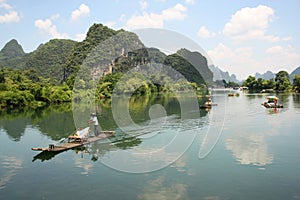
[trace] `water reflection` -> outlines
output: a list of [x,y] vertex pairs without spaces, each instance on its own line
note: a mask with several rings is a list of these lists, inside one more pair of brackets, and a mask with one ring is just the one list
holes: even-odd
[[161,176],[157,178],[148,182],[145,187],[141,194],[138,195],[138,199],[148,200],[161,199],[168,200],[185,199],[189,199],[188,196],[187,189],[187,185],[182,183],[171,183],[166,181],[164,176]]
[[266,108],[266,110],[267,114],[271,114],[269,115],[275,114],[279,114],[277,113],[281,112],[281,109],[275,108]]
[[44,134],[49,137],[53,140],[59,140],[62,138],[67,136],[75,129],[73,119],[72,120],[71,104],[63,104],[61,105],[56,105],[38,109],[31,109],[29,108],[25,110],[21,109],[17,110],[7,110],[1,111],[0,120],[0,128],[4,130],[13,141],[20,141],[20,139],[23,135],[27,126],[30,125],[35,128],[39,130]]
[[300,109],[300,94],[293,94],[292,96],[294,108],[298,109],[299,111]]
[[83,159],[76,157],[75,158],[75,165],[79,168],[83,169],[84,170],[80,173],[84,175],[85,175],[89,174],[93,167],[93,163],[89,162],[87,162]]
[[[75,149],[76,152],[80,151],[91,155],[91,160],[95,161],[104,157],[105,152],[111,152],[119,150],[129,150],[141,145],[144,140],[154,137],[157,134],[161,134],[160,129],[169,132],[172,130],[176,132],[179,130],[185,131],[194,130],[204,125],[205,124],[197,119],[206,115],[208,111],[202,110],[196,114],[192,112],[185,113],[186,120],[181,122],[180,118],[182,111],[178,101],[189,103],[191,99],[180,97],[180,99],[168,95],[160,94],[155,95],[135,96],[131,96],[128,109],[133,122],[137,124],[138,126],[129,125],[119,130],[115,122],[111,107],[102,102],[95,107],[101,128],[105,130],[117,130],[117,135],[106,142],[111,144],[107,146],[102,140],[101,143],[93,143],[85,146],[84,149]],[[41,130],[43,134],[50,136],[52,139],[57,141],[68,136],[76,128],[73,128],[74,125],[71,107],[68,107],[67,111],[62,113],[52,109],[48,112],[44,111],[45,115],[40,115],[40,119],[36,120],[37,128]],[[74,110],[80,111],[77,116],[76,120],[80,120],[77,124],[79,124],[85,127],[90,114],[90,107],[74,103],[73,107],[78,107]],[[59,153],[48,152],[44,152],[37,155],[33,159],[33,161],[38,160],[45,161],[53,158]],[[116,104],[117,110],[127,109],[123,99],[126,97],[117,97]],[[168,153],[158,156],[159,162],[164,161],[166,157],[174,159],[174,155]],[[72,124],[68,131],[63,127],[67,124]],[[143,150],[147,149],[149,150],[148,146],[146,147],[143,146]],[[156,146],[154,147],[152,143],[150,146],[155,150]],[[183,134],[181,138],[186,138]],[[48,126],[45,124],[49,121]],[[165,111],[162,113],[157,111]],[[180,142],[187,140],[184,139]],[[164,138],[164,136],[159,138]]]
[[268,147],[265,141],[264,136],[256,133],[252,133],[246,132],[248,133],[236,133],[227,139],[225,143],[228,150],[229,149],[230,150],[237,161],[244,165],[249,165],[264,166],[273,162],[273,157],[268,151]]
[[[151,166],[151,157],[143,155],[143,150],[157,150],[163,144],[171,138],[173,130],[180,130],[179,134],[190,134],[194,131],[199,133],[197,138],[202,139],[213,121],[209,120],[211,114],[225,104],[221,102],[224,97],[214,99],[218,106],[213,108],[209,114],[204,114],[200,121],[189,119],[185,121],[179,120],[179,115],[175,114],[168,115],[163,119],[158,116],[149,117],[149,110],[133,106],[132,116],[144,118],[135,120],[143,128],[136,130],[131,130],[130,134],[125,134],[118,130],[115,137],[107,141],[99,141],[61,154],[43,153],[34,157],[35,163],[30,162],[35,153],[30,150],[31,145],[48,144],[53,142],[52,138],[59,140],[65,136],[64,127],[57,131],[51,127],[47,130],[56,134],[51,137],[49,133],[40,131],[41,121],[55,120],[55,116],[61,119],[65,117],[72,121],[72,115],[64,115],[60,109],[52,108],[47,111],[41,110],[36,114],[27,111],[23,113],[6,113],[0,116],[0,130],[2,153],[0,157],[0,199],[21,199],[66,198],[72,193],[75,199],[82,199],[85,193],[89,194],[91,198],[134,199],[202,199],[210,200],[227,199],[271,199],[284,199],[297,198],[299,193],[299,174],[296,167],[299,163],[299,135],[297,131],[299,127],[299,111],[292,106],[300,105],[296,100],[297,96],[290,96],[290,106],[277,114],[269,115],[264,107],[260,105],[263,98],[248,99],[247,95],[242,95],[238,98],[224,98],[230,100],[230,104],[226,104],[227,109],[226,117],[228,117],[223,136],[211,155],[202,161],[197,158],[199,146],[198,142],[194,142],[190,149],[181,157],[164,169],[153,173],[137,174],[121,173],[102,165],[101,161],[115,153],[135,150],[140,150],[138,155],[145,164]],[[97,111],[107,129],[114,129],[110,107],[98,106]],[[22,126],[28,128],[16,130],[20,134],[13,136],[12,124],[10,130],[3,127],[8,127],[5,120],[10,120],[13,125],[13,119],[17,119],[16,123],[23,119]],[[153,155],[157,159],[152,162],[169,162],[169,158],[175,158],[170,152],[167,151]],[[120,156],[117,164],[138,164],[142,164],[134,159],[127,160]],[[155,125],[160,121],[164,121],[161,131]],[[143,127],[152,123],[146,119],[151,118],[153,124],[144,129]],[[267,167],[266,171],[255,170]],[[150,99],[155,105],[159,101]],[[15,138],[19,138],[20,142],[14,142]],[[65,191],[66,182],[70,184]],[[144,114],[138,113],[139,109]],[[141,101],[135,99],[135,103]],[[227,159],[229,155],[233,159]],[[216,120],[222,119],[217,116]],[[70,127],[71,132],[75,129]],[[173,111],[178,109],[173,107]],[[165,113],[173,113],[169,111]]]
[[13,141],[20,141],[21,136],[23,135],[27,124],[29,124],[31,120],[29,116],[30,116],[34,113],[31,111],[25,110],[27,111],[21,110],[15,110],[9,111],[11,110],[6,111],[2,111],[4,110],[0,111],[0,129],[3,129],[9,136]]
[[4,188],[11,180],[17,173],[22,167],[23,163],[23,161],[13,156],[0,156],[0,189]]
[[[68,136],[70,134],[76,129],[73,116],[72,104],[66,102],[65,104],[53,105],[47,107],[35,109],[28,108],[24,108],[12,110],[0,110],[0,129],[3,129],[13,141],[20,141],[20,139],[23,135],[26,128],[29,125],[40,131],[51,139],[57,141]],[[167,115],[176,115],[180,117],[181,111],[177,98],[168,95],[160,94],[154,94],[156,95],[134,96],[130,97],[129,111],[133,121],[138,124],[146,122],[150,119],[149,110],[153,105],[160,104],[165,110]],[[106,102],[101,102],[94,108],[97,112],[100,125],[103,130],[114,130],[118,127],[114,119],[111,108],[110,101]],[[79,112],[75,114],[79,116],[80,122],[75,122],[81,127],[86,127],[88,123],[86,123],[89,118],[91,110],[88,106],[84,106],[74,103],[74,105]],[[120,109],[126,105],[122,101],[122,97],[120,97]],[[200,116],[205,116],[208,111],[202,110],[200,112]],[[79,108],[76,106],[82,106]],[[186,101],[188,101],[187,97]]]

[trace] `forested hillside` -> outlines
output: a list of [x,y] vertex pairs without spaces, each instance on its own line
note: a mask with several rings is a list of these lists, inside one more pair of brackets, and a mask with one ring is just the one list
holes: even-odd
[[66,66],[66,70],[64,76],[64,80],[65,80],[70,77],[73,73],[77,71],[80,66],[86,58],[91,51],[93,49],[97,46],[102,42],[116,34],[124,31],[125,30],[120,30],[116,31],[105,26],[101,24],[93,24],[89,29],[86,37],[83,41],[76,44],[70,53],[70,54],[65,64]]
[[[97,99],[110,98],[115,85],[122,76],[130,70],[143,65],[147,65],[147,67],[155,67],[149,63],[159,63],[162,65],[168,65],[181,74],[187,80],[191,83],[194,89],[205,88],[206,84],[211,85],[213,76],[212,72],[208,68],[206,58],[197,52],[191,52],[186,49],[181,49],[173,55],[166,55],[158,49],[144,46],[135,33],[122,30],[113,30],[101,24],[93,24],[88,30],[86,38],[81,42],[64,39],[54,39],[44,44],[42,44],[34,51],[26,54],[16,40],[12,40],[6,44],[0,53],[0,107],[11,107],[23,105],[42,105],[55,102],[64,102],[72,100],[72,92],[76,76],[79,81],[79,86],[86,92],[91,89],[92,81],[96,81],[98,85],[96,96]],[[144,93],[155,92],[168,92],[167,86],[162,86],[145,81],[143,87],[138,88],[137,94],[143,95]],[[123,87],[124,91],[128,91],[140,80],[137,74],[134,79],[130,80],[130,84],[125,84]],[[157,74],[150,74],[158,82],[161,80],[168,80],[163,76],[169,76],[157,70]],[[85,75],[92,74],[98,74],[97,78],[88,76],[81,78],[77,73],[80,68],[84,68]],[[177,88],[184,89],[181,85],[185,82],[181,80],[175,78],[174,81],[180,81],[175,84]]]
[[14,69],[20,69],[24,68],[25,63],[26,59],[26,55],[21,45],[14,39],[12,39],[6,44],[0,52],[0,68],[3,67]]
[[62,82],[63,78],[64,69],[66,65],[66,62],[69,56],[71,51],[74,47],[77,42],[71,40],[61,39],[53,39],[46,43],[39,46],[38,49],[28,54],[26,62],[25,69],[33,69],[37,72],[39,76],[46,78],[50,78],[58,82]]

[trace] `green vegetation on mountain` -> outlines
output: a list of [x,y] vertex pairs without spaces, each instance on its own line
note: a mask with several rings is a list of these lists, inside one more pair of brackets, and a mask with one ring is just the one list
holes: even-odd
[[0,52],[0,68],[5,67],[13,69],[21,69],[24,67],[25,59],[26,59],[25,54],[21,45],[14,39],[12,39],[6,44]]
[[147,48],[148,55],[150,59],[151,62],[154,63],[164,63],[164,61],[166,57],[166,55],[158,49],[156,48]]
[[[195,80],[191,81],[199,84],[207,84],[205,85],[211,86],[213,82],[213,74],[211,70],[209,69],[208,65],[207,60],[203,55],[198,52],[192,52],[186,49],[181,49],[177,51],[177,54],[184,58],[185,59],[197,70],[199,75],[198,79],[202,79],[201,78],[206,82],[202,83],[201,81],[198,83],[197,78],[198,77],[194,77]],[[194,73],[189,73],[191,74],[186,74],[185,78],[186,77],[189,81],[189,77]]]
[[[174,94],[178,91],[184,91],[189,88],[193,88],[198,94],[207,92],[207,86],[211,85],[212,81],[212,73],[208,68],[206,58],[199,53],[190,51],[186,49],[182,49],[171,55],[166,55],[157,49],[145,47],[136,34],[128,31],[111,29],[101,24],[93,24],[88,30],[86,38],[81,42],[63,39],[53,39],[46,43],[39,46],[35,51],[26,54],[16,40],[11,41],[0,51],[0,107],[11,107],[28,105],[37,107],[52,103],[69,102],[74,98],[76,100],[82,100],[86,96],[95,95],[95,98],[100,100],[111,98],[113,91],[118,95],[127,94],[134,94],[140,96],[158,92]],[[95,87],[96,83],[96,91],[92,91]],[[73,88],[77,90],[73,93]]]
[[117,31],[114,30],[109,28],[108,27],[101,24],[93,24],[89,29],[86,37],[83,41],[76,44],[70,53],[70,54],[65,64],[64,79],[65,80],[70,77],[76,73],[82,64],[83,62],[91,51],[93,49],[97,46],[102,42],[115,35],[123,31],[122,29]]
[[39,76],[46,78],[50,78],[58,82],[62,81],[63,77],[63,70],[68,57],[76,42],[72,40],[60,39],[53,39],[46,43],[39,46],[38,49],[31,53],[29,53],[26,63],[25,69],[35,69]]
[[191,52],[185,49],[180,49],[180,50],[175,53],[177,54],[172,54],[167,56],[164,61],[164,64],[170,66],[178,72],[182,74],[189,82],[194,82],[198,84],[199,85],[203,84],[207,84],[211,85],[213,76],[212,72],[210,71],[208,67],[206,58],[199,53],[197,52]]

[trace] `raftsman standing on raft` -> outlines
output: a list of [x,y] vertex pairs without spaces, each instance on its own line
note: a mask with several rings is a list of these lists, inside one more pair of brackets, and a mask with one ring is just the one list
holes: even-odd
[[282,104],[278,104],[278,102],[279,98],[275,96],[267,96],[266,100],[268,101],[265,102],[261,104],[267,108],[283,108],[283,105]]

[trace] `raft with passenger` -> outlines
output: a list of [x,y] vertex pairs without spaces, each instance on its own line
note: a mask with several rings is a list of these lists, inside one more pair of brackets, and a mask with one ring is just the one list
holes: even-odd
[[32,150],[37,151],[55,152],[59,152],[71,149],[78,147],[100,140],[108,138],[114,135],[115,133],[115,131],[100,131],[98,135],[90,136],[89,137],[90,132],[91,132],[89,127],[87,127],[83,129],[77,129],[76,132],[68,137],[68,142],[60,144],[60,145],[49,144],[49,147],[43,148],[31,148]]
[[204,105],[200,105],[200,108],[205,109],[209,109],[213,106],[217,106],[217,104],[213,103],[212,104],[212,100],[210,97],[205,103]]
[[260,105],[262,105],[266,107],[267,108],[283,108],[283,105],[282,104],[278,104],[278,102],[279,98],[275,96],[267,96],[266,100],[268,100]]

